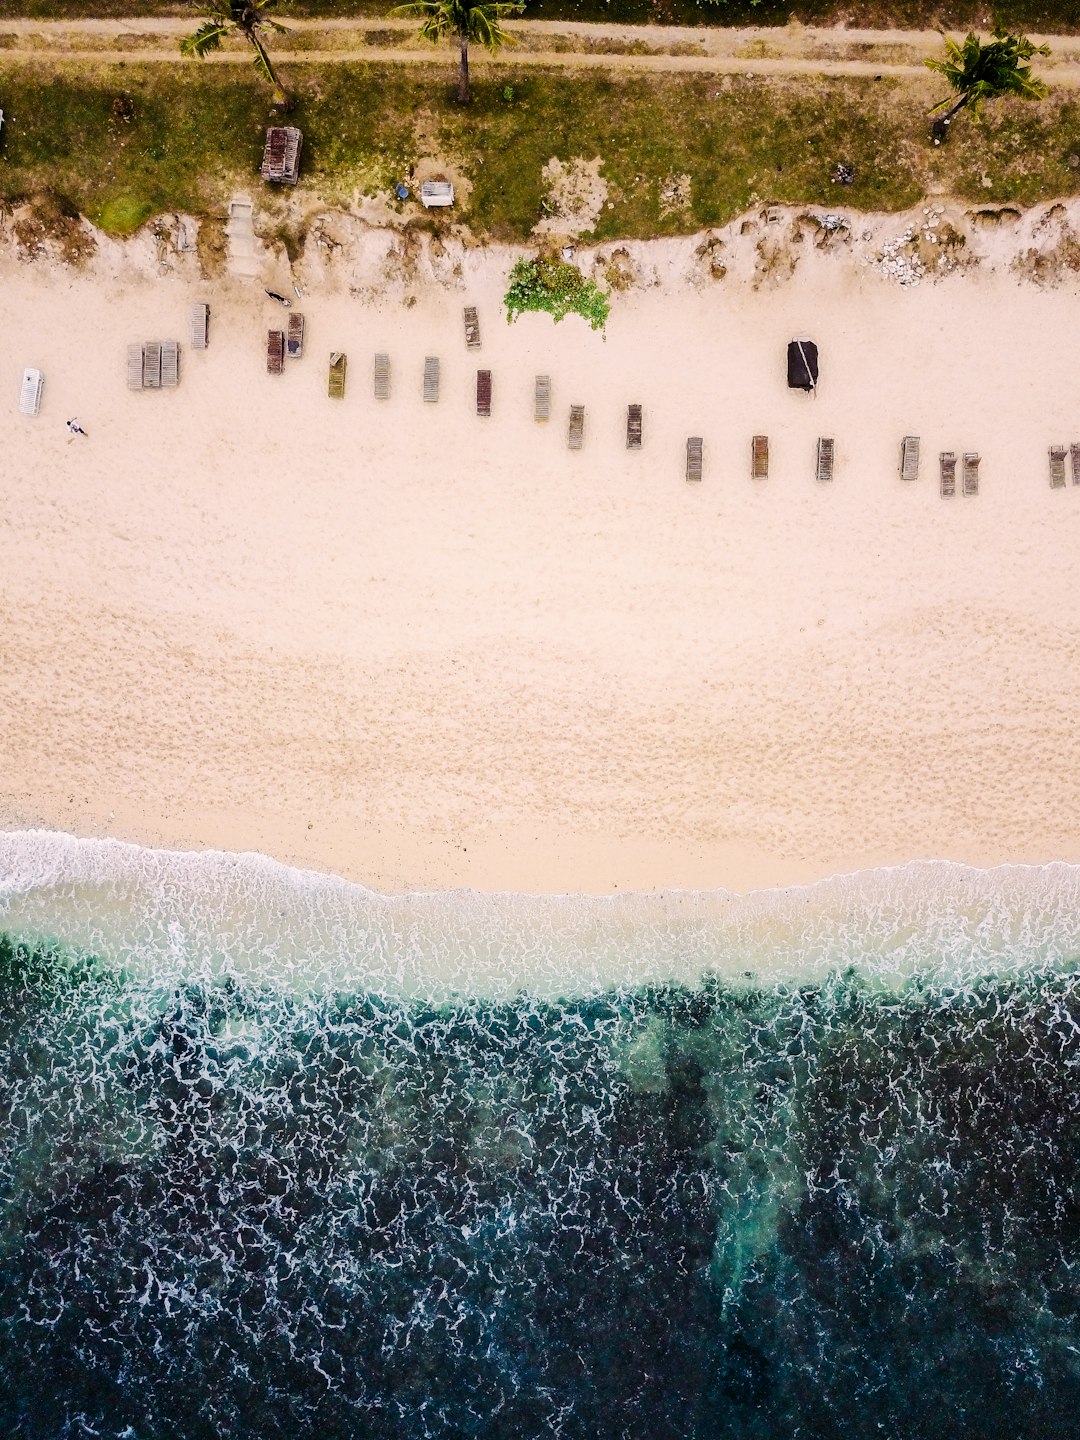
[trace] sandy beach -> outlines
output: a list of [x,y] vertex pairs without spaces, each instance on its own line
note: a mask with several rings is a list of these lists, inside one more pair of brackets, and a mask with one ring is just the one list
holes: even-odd
[[[1080,861],[1080,665],[1076,591],[1080,488],[1049,489],[1046,446],[1080,438],[1073,370],[1076,279],[1042,289],[996,262],[906,288],[855,252],[807,249],[787,279],[754,277],[756,239],[733,226],[724,280],[703,279],[698,238],[628,246],[636,284],[615,297],[606,336],[534,315],[507,327],[499,303],[513,255],[500,249],[441,248],[390,274],[384,238],[310,248],[294,270],[267,252],[250,278],[201,279],[194,259],[111,245],[82,271],[2,253],[6,321],[0,339],[4,506],[0,520],[0,821],[171,846],[255,850],[391,891],[461,886],[538,892],[775,885],[906,859]],[[210,301],[210,349],[184,352],[177,391],[128,393],[123,363],[127,341],[187,336],[189,304]],[[307,353],[279,378],[265,374],[265,329],[283,318],[260,286],[302,287]],[[980,496],[939,498],[936,456],[941,449],[982,453]],[[786,390],[783,351],[793,334],[813,337],[823,357],[817,398]],[[39,417],[16,412],[22,366],[39,365],[47,378]],[[922,471],[913,485],[897,477],[899,438],[921,435]],[[326,396],[326,361],[332,348],[350,357],[345,401]],[[682,449],[689,433],[705,437],[704,482],[685,483]],[[532,421],[533,375],[552,375],[552,421]],[[473,400],[477,365],[493,370],[493,415],[478,419]],[[815,439],[836,439],[834,483],[814,482]],[[392,399],[372,399],[374,351],[391,353]],[[771,435],[770,478],[750,480],[750,440]],[[644,448],[624,449],[625,405],[644,405]],[[424,356],[442,360],[440,403],[422,403]],[[569,404],[587,406],[584,450],[566,450]],[[484,348],[465,351],[462,304],[479,306]],[[77,415],[88,437],[69,436],[64,421]]]

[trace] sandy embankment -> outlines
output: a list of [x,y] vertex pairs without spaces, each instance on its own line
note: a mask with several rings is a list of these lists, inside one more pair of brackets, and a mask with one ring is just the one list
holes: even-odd
[[[171,845],[255,849],[387,889],[469,886],[545,891],[772,884],[909,858],[1080,860],[1080,619],[1075,606],[1080,488],[1048,489],[1046,445],[1080,438],[1074,359],[1076,284],[1041,291],[997,266],[903,290],[844,253],[805,252],[790,280],[753,288],[754,239],[731,231],[726,279],[702,284],[693,241],[630,247],[645,286],[617,298],[606,340],[575,320],[503,322],[499,303],[510,256],[497,250],[462,252],[460,278],[384,280],[381,254],[314,251],[295,276],[306,284],[307,356],[276,379],[264,373],[264,331],[282,315],[252,282],[200,283],[189,260],[160,275],[110,250],[85,274],[3,258],[5,321],[0,340],[4,507],[0,516],[0,820]],[[129,394],[123,383],[128,340],[185,335],[193,298],[212,302],[212,348],[185,356],[177,392]],[[783,347],[792,334],[810,334],[822,349],[822,386],[816,401],[784,388]],[[982,495],[941,501],[935,459],[941,448],[982,452]],[[45,405],[36,421],[17,416],[18,376],[26,363],[46,371]],[[896,477],[897,443],[906,431],[922,435],[923,471],[913,486]],[[349,353],[349,393],[342,404],[325,395],[329,349]],[[836,480],[819,487],[811,468],[817,435],[836,436]],[[392,353],[393,399],[372,399],[369,368],[376,348]],[[545,428],[530,418],[536,372],[553,376],[554,416]],[[770,479],[749,480],[750,436],[762,430],[773,440]],[[622,444],[626,402],[644,404],[645,447],[631,455]],[[571,400],[587,405],[585,450],[568,454],[565,417]],[[705,436],[705,482],[683,482],[687,434]],[[474,415],[476,364],[494,373],[493,417]],[[462,302],[480,306],[484,350],[464,350]],[[424,355],[442,358],[441,401],[421,403]],[[292,278],[270,260],[261,278],[283,287]],[[80,417],[90,438],[67,436],[68,416]]]

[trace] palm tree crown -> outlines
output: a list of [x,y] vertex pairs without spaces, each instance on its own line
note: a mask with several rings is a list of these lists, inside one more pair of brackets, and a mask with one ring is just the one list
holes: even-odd
[[254,64],[257,70],[273,87],[276,103],[284,108],[287,104],[287,96],[269,58],[264,37],[269,32],[286,33],[286,28],[267,17],[266,13],[278,0],[207,0],[200,8],[206,18],[197,31],[180,42],[180,49],[183,54],[202,58],[220,48],[223,38],[234,33],[241,34],[255,49]]
[[519,14],[524,10],[524,0],[472,0],[412,0],[396,7],[391,13],[421,19],[419,34],[423,39],[436,43],[455,36],[460,46],[460,63],[458,99],[465,104],[471,99],[468,68],[468,44],[481,44],[493,54],[503,45],[516,43],[503,27],[502,21],[509,16]]
[[[925,60],[927,67],[945,77],[958,97],[948,110],[947,120],[967,105],[976,115],[985,101],[1005,94],[1031,99],[1042,99],[1047,93],[1047,86],[1032,75],[1030,67],[1024,63],[1036,55],[1046,55],[1050,53],[1047,45],[1035,46],[1029,39],[995,29],[993,40],[984,44],[971,32],[961,44],[944,35],[946,58]],[[950,96],[932,108],[930,114],[950,107]]]

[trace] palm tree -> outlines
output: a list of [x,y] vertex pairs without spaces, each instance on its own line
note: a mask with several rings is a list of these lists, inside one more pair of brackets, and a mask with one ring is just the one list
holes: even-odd
[[267,53],[264,34],[271,31],[285,33],[285,27],[267,18],[265,12],[276,4],[278,0],[206,0],[201,9],[206,18],[197,31],[180,42],[180,50],[185,55],[203,57],[219,48],[224,37],[236,33],[241,35],[254,47],[254,67],[273,87],[275,105],[282,109],[289,109],[289,99]]
[[525,7],[521,0],[414,0],[396,7],[391,13],[421,19],[420,37],[437,44],[450,37],[457,37],[460,49],[460,65],[457,98],[461,104],[468,103],[472,97],[469,81],[468,47],[470,42],[481,44],[494,55],[503,44],[516,43],[503,27],[502,22],[505,17],[522,13]]
[[944,132],[956,113],[968,105],[976,115],[985,101],[1005,94],[1030,99],[1042,99],[1047,93],[1047,86],[1032,75],[1030,67],[1023,63],[1036,55],[1049,55],[1048,45],[1036,46],[1026,38],[995,29],[993,41],[983,44],[975,34],[969,33],[961,46],[942,32],[946,48],[946,58],[925,60],[927,67],[945,77],[958,97],[950,106],[950,96],[931,108],[930,114],[947,109],[947,113],[935,124]]

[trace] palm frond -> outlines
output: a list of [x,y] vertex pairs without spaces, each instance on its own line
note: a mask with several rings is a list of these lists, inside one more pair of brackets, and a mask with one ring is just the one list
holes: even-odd
[[230,22],[220,19],[207,19],[197,31],[181,40],[180,44],[181,54],[202,57],[219,48],[224,37],[232,27]]

